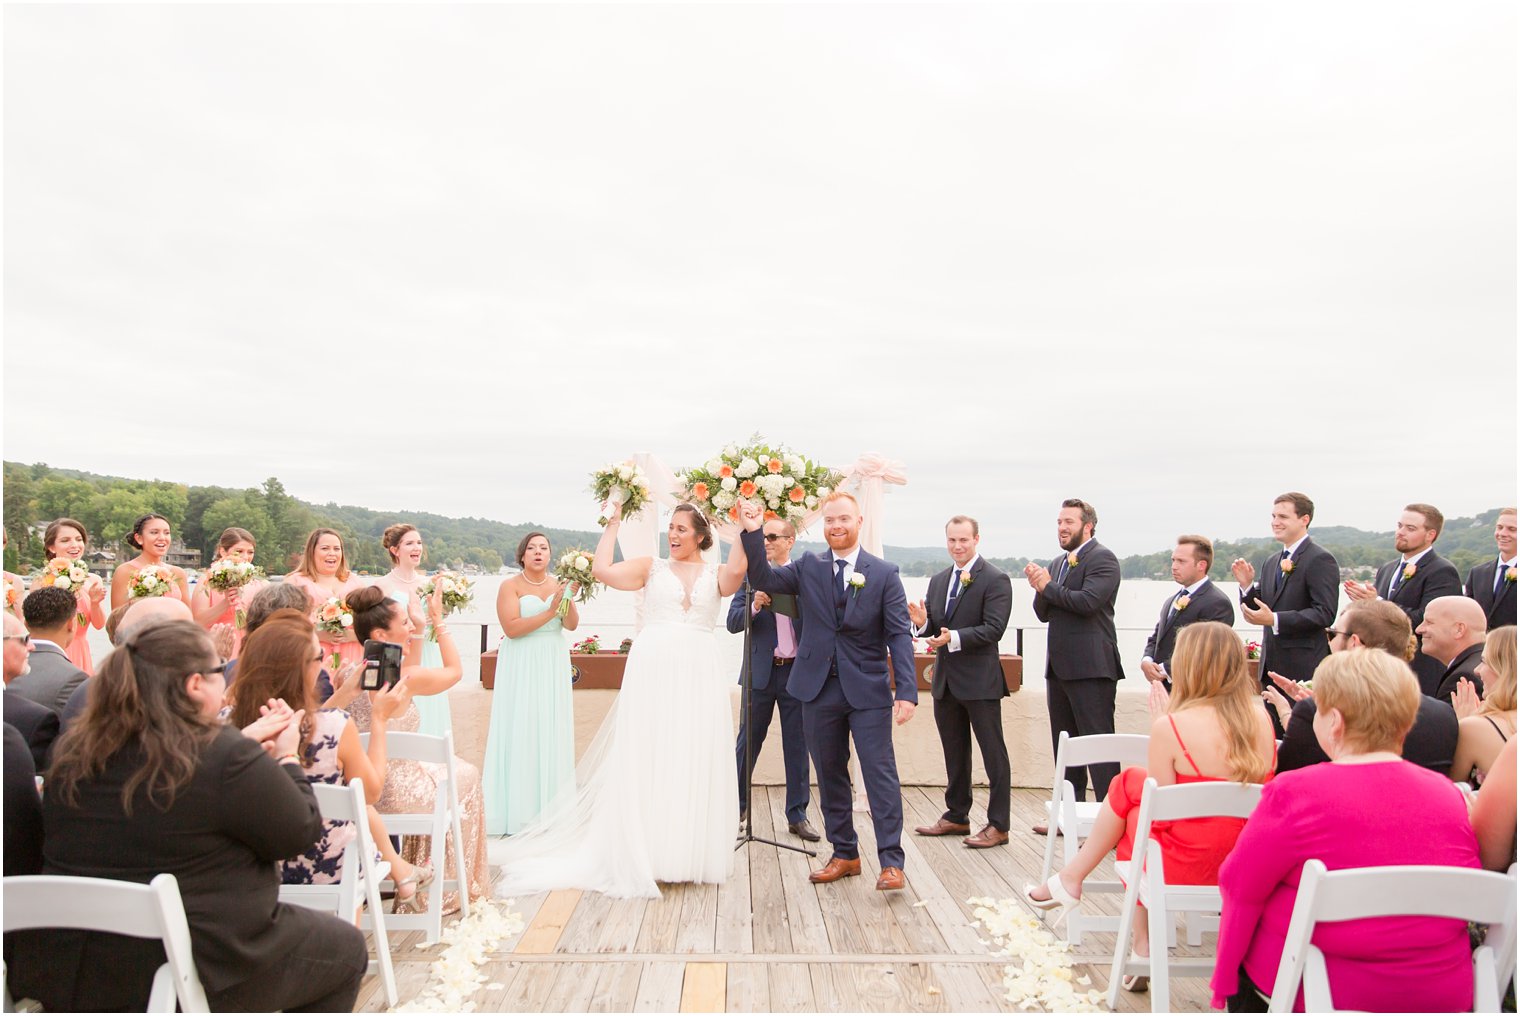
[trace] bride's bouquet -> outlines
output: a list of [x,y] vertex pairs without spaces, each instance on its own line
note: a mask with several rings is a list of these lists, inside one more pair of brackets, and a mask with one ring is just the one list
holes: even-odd
[[[472,603],[474,593],[472,580],[460,573],[451,571],[440,571],[434,576],[424,580],[417,590],[417,594],[421,600],[426,601],[433,596],[436,588],[442,588],[442,611],[445,617],[458,612]],[[426,635],[427,641],[438,642],[438,633],[430,624]]]
[[135,575],[129,588],[129,599],[158,597],[169,594],[174,585],[174,575],[164,566],[146,565]]
[[[265,577],[264,571],[251,562],[229,559],[216,560],[203,574],[202,580],[209,589],[224,594],[235,589],[240,589],[254,581]],[[240,605],[235,612],[235,627],[242,628],[246,623],[246,610]]]
[[[593,552],[576,547],[561,555],[555,566],[553,574],[557,580],[578,585],[578,591],[574,597],[575,602],[586,603],[598,592],[598,584],[592,576]],[[558,615],[563,618],[567,615],[572,599],[567,589],[558,609]]]
[[650,499],[649,483],[642,470],[631,459],[622,463],[609,465],[593,473],[591,490],[604,507],[597,524],[605,527],[608,523],[613,505],[621,505],[623,518],[629,518],[637,514]]
[[720,454],[700,466],[686,470],[680,477],[686,499],[713,522],[738,522],[738,502],[746,500],[762,505],[766,519],[785,518],[796,523],[806,516],[843,479],[841,474],[795,453],[781,445],[773,445],[754,434],[747,445],[729,444]]

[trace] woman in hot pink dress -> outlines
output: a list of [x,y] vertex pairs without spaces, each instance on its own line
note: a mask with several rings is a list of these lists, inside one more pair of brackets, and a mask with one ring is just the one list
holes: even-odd
[[[1315,733],[1330,761],[1283,773],[1269,785],[1221,869],[1219,881],[1223,905],[1212,985],[1214,1006],[1238,1012],[1266,1011],[1266,998],[1272,993],[1305,863],[1317,858],[1330,870],[1410,864],[1480,868],[1479,851],[1463,795],[1448,778],[1400,758],[1401,743],[1413,725],[1421,697],[1417,679],[1409,666],[1381,649],[1361,648],[1327,656],[1314,671]],[[1444,918],[1400,916],[1319,924],[1312,943],[1323,952],[1336,1006],[1345,1012],[1471,1012],[1474,992],[1472,950],[1465,921]],[[1294,1009],[1305,1008],[1300,988]]]
[[[367,584],[358,576],[351,573],[347,564],[342,537],[335,530],[320,528],[310,533],[298,568],[286,576],[285,580],[305,590],[314,602],[313,619],[318,618],[323,606],[333,597],[340,597]],[[339,637],[319,629],[318,633],[324,655],[330,661],[334,655],[339,657],[338,665],[363,659],[362,643],[355,639],[351,629]]]
[[[104,584],[98,576],[92,575],[77,593],[78,622],[73,640],[65,649],[66,656],[75,666],[89,674],[93,674],[93,663],[88,641],[88,632],[91,627],[101,629],[105,626],[106,615],[103,607],[106,591]],[[50,561],[60,558],[73,562],[83,558],[89,536],[82,523],[70,518],[59,518],[50,523],[45,531],[43,540],[46,559]]]
[[112,610],[129,603],[132,584],[140,571],[149,566],[157,567],[169,573],[173,580],[166,595],[189,603],[188,579],[183,569],[164,563],[172,543],[171,526],[166,517],[156,513],[150,513],[138,519],[126,539],[127,543],[140,551],[138,556],[118,566],[112,576],[110,599]]
[[[191,606],[196,622],[208,630],[219,623],[233,626],[233,659],[239,655],[244,633],[237,625],[237,611],[244,608],[266,583],[257,579],[242,588],[219,592],[212,589],[203,579],[192,593]],[[253,562],[257,543],[249,531],[235,526],[224,531],[219,539],[214,561],[231,560],[242,562]]]

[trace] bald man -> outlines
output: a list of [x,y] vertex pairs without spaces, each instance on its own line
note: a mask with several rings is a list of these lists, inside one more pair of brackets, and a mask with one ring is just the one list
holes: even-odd
[[1477,601],[1465,596],[1451,595],[1432,600],[1426,606],[1424,617],[1417,630],[1422,640],[1423,652],[1447,665],[1433,697],[1449,704],[1461,678],[1467,678],[1475,687],[1479,695],[1483,695],[1483,683],[1476,673],[1487,632],[1485,612]]
[[177,620],[195,620],[188,605],[180,600],[167,597],[153,597],[136,601],[131,604],[117,627],[114,644],[118,646],[136,632]]
[[[115,630],[113,644],[118,647],[134,634],[175,620],[195,620],[189,606],[181,600],[164,597],[154,597],[129,602]],[[83,711],[92,681],[86,680],[73,690],[61,712],[62,725],[66,730]]]

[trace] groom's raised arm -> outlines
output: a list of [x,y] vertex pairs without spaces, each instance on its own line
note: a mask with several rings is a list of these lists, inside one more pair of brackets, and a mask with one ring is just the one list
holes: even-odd
[[895,699],[917,704],[918,698],[916,670],[906,595],[899,575],[894,571],[895,583],[888,583],[884,591],[883,620],[887,645],[890,654],[895,675]]
[[741,535],[744,551],[748,559],[748,577],[750,585],[755,589],[771,593],[797,594],[800,589],[800,575],[797,570],[797,563],[793,562],[779,568],[773,568],[767,559],[764,548],[764,535],[762,530],[745,530]]

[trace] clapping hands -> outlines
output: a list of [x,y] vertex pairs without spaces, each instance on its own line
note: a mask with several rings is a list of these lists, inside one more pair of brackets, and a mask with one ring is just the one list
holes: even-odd
[[1030,562],[1025,566],[1024,573],[1031,587],[1037,592],[1043,592],[1044,588],[1051,582],[1052,578],[1048,570],[1034,562]]
[[299,744],[301,722],[304,717],[304,710],[292,710],[283,699],[271,699],[260,707],[260,718],[241,729],[244,735],[258,742],[271,757],[279,758],[294,753]]
[[1348,580],[1342,584],[1348,598],[1354,601],[1372,600],[1379,598],[1375,586],[1369,582],[1358,582],[1354,580]]
[[1169,707],[1170,695],[1164,684],[1160,680],[1151,682],[1148,700],[1148,707],[1153,721],[1162,717],[1168,712]]
[[1236,558],[1231,565],[1231,572],[1242,590],[1249,589],[1255,580],[1255,569],[1251,563],[1242,558]]
[[1478,714],[1482,707],[1482,702],[1473,683],[1463,676],[1459,681],[1456,691],[1451,696],[1452,704],[1459,720]]

